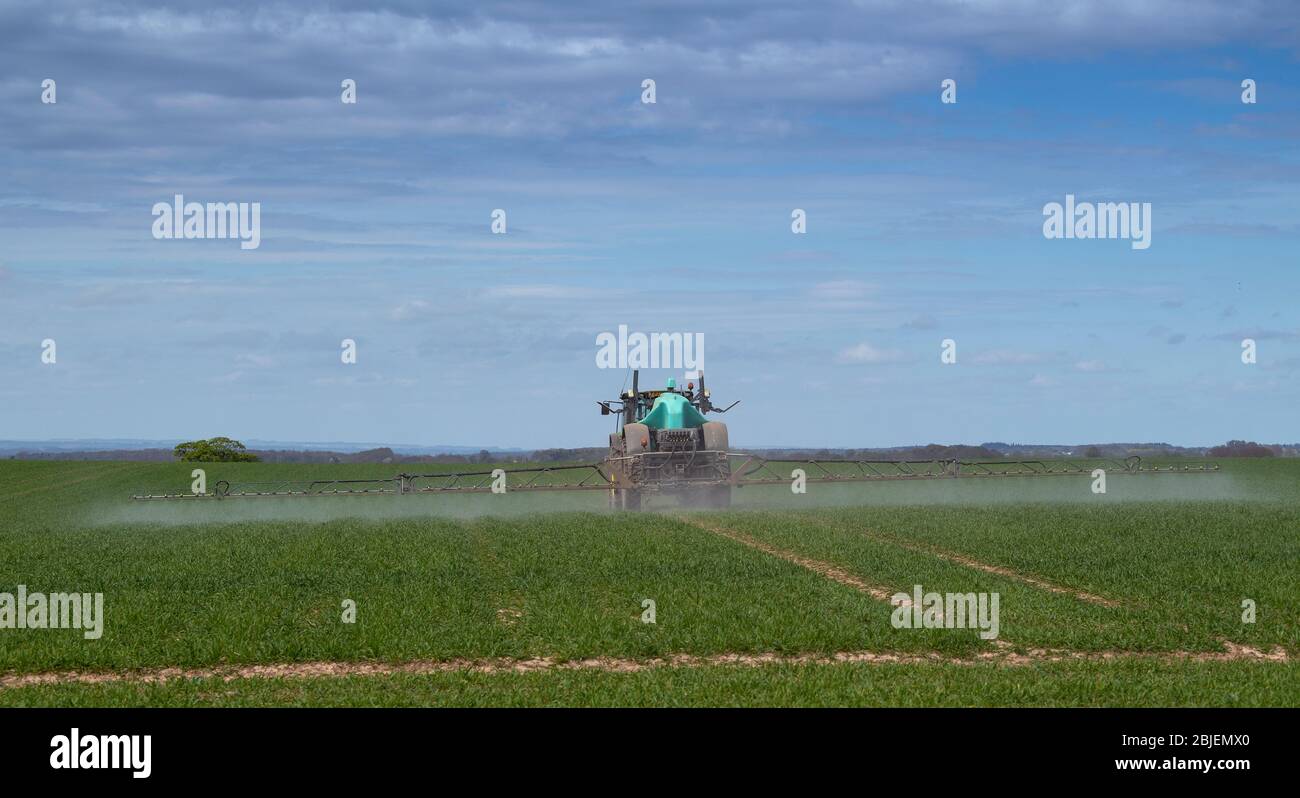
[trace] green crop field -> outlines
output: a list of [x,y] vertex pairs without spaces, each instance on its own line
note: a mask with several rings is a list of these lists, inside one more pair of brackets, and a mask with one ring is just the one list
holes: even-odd
[[[139,489],[188,490],[192,464],[0,461],[0,591],[103,593],[103,636],[87,640],[82,629],[0,629],[0,706],[191,705],[857,705],[958,706],[1300,705],[1300,461],[1296,460],[1225,461],[1217,475],[1111,475],[1105,495],[1092,494],[1089,476],[812,485],[802,497],[781,486],[739,489],[732,510],[612,513],[601,492],[242,499],[133,503],[128,497]],[[916,586],[941,593],[998,594],[998,637],[985,640],[975,628],[895,628],[889,595]],[[208,464],[208,479],[247,480],[392,477],[396,466]],[[345,622],[345,602],[355,602],[355,622]]]

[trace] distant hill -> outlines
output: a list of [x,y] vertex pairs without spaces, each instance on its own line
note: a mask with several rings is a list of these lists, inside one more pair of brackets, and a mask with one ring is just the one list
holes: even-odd
[[1290,457],[1300,456],[1300,443],[1284,444],[1264,444],[1242,441],[1231,441],[1224,445],[1212,447],[1184,447],[1162,442],[1154,443],[1102,443],[1067,445],[1010,444],[998,442],[981,444],[983,448],[998,452],[1009,458],[1066,456],[1081,457],[1126,457],[1132,455],[1147,457],[1250,457],[1267,456]]

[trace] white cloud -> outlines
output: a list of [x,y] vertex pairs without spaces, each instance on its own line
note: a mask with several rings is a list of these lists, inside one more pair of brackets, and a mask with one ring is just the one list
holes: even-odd
[[419,316],[424,315],[424,311],[428,310],[430,306],[428,302],[419,299],[415,299],[402,302],[391,310],[389,314],[390,318],[396,321],[404,321]]
[[525,285],[517,284],[491,287],[484,292],[486,297],[490,299],[580,299],[595,298],[609,293],[587,288],[552,284],[537,284]]
[[824,282],[813,285],[808,291],[810,298],[823,301],[848,301],[865,299],[869,295],[875,292],[876,287],[868,283],[852,280],[842,280]]
[[275,366],[277,362],[275,358],[269,355],[253,353],[241,353],[236,356],[236,362],[241,365],[246,365],[258,368],[269,368]]
[[1045,356],[1039,353],[1024,352],[1004,349],[981,352],[972,358],[972,362],[979,365],[1007,365],[1037,363],[1044,360]]
[[896,363],[904,359],[904,354],[900,350],[892,349],[880,349],[867,342],[861,342],[840,352],[836,362],[858,364],[873,364]]

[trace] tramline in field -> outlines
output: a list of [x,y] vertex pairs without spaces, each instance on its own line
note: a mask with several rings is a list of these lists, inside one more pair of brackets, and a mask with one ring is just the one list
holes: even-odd
[[399,473],[390,478],[247,482],[216,481],[207,492],[137,491],[133,500],[199,500],[234,498],[399,495],[442,493],[486,493],[607,490],[611,508],[639,510],[644,496],[671,496],[686,506],[725,507],[731,503],[733,489],[747,486],[790,484],[798,468],[805,483],[858,482],[932,479],[1087,475],[1098,469],[1121,474],[1193,474],[1219,471],[1215,463],[1194,462],[1171,465],[1147,465],[1137,455],[1121,459],[968,461],[956,459],[904,460],[832,459],[772,459],[730,450],[727,425],[707,418],[708,413],[725,413],[739,402],[721,408],[714,406],[701,372],[698,387],[691,381],[680,391],[672,378],[662,390],[640,390],[638,370],[633,372],[632,387],[615,400],[597,402],[603,415],[617,416],[617,431],[610,433],[607,456],[597,463],[419,474]]

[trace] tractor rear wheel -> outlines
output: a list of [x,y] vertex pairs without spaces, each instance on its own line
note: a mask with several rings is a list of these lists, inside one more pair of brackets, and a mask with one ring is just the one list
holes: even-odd
[[706,422],[702,427],[704,446],[705,451],[719,451],[726,452],[729,448],[729,444],[727,428],[725,424],[720,422]]
[[731,485],[707,485],[693,487],[682,491],[678,494],[679,502],[682,507],[698,509],[727,509],[731,503]]
[[615,507],[620,510],[637,511],[641,509],[641,494],[639,490],[635,489],[617,489],[615,492]]
[[708,502],[709,506],[719,509],[725,509],[731,507],[732,495],[732,486],[728,484],[726,485],[715,486],[708,489]]

